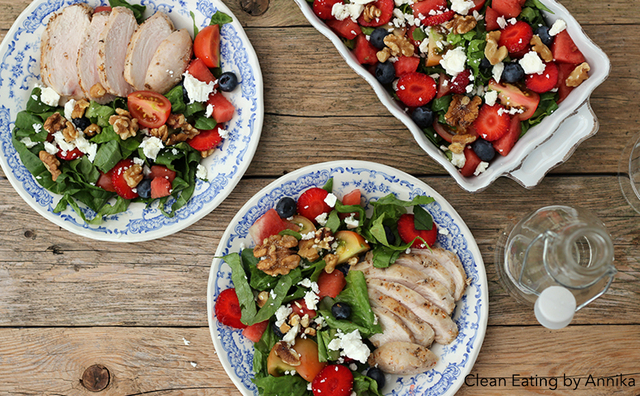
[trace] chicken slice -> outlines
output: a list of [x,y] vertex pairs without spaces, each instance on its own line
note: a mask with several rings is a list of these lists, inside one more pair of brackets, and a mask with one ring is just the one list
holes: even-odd
[[431,249],[412,249],[411,252],[435,260],[448,270],[454,279],[455,289],[454,297],[457,302],[461,298],[466,288],[468,280],[463,266],[457,255],[450,251],[440,248],[435,248]]
[[158,11],[152,16],[139,26],[132,36],[127,49],[124,70],[124,79],[137,90],[141,90],[145,89],[144,85],[146,73],[152,59],[161,43],[174,31],[173,23],[165,13]]
[[40,72],[43,83],[51,88],[61,96],[77,99],[84,98],[84,93],[79,83],[77,65],[78,53],[87,28],[90,24],[93,9],[85,4],[75,4],[65,8],[60,12],[51,17],[41,38],[41,55]]
[[124,78],[124,67],[128,44],[134,32],[138,25],[133,13],[129,8],[123,7],[113,7],[106,25],[100,35],[98,49],[98,66],[100,81],[103,87],[110,93],[117,96],[124,97],[133,92],[133,88]]
[[455,295],[455,285],[454,280],[450,272],[436,260],[425,256],[412,253],[403,253],[396,259],[395,264],[403,265],[420,271],[427,277],[433,278],[441,282],[449,291],[451,295]]
[[378,268],[374,267],[371,261],[363,261],[350,268],[354,270],[359,270],[363,272],[366,278],[378,279],[398,283],[407,287],[415,291],[440,308],[450,315],[455,308],[455,301],[447,288],[439,282],[432,278],[425,278],[422,272],[405,266],[393,264],[386,268]]
[[99,38],[106,25],[109,18],[110,11],[102,11],[94,14],[85,36],[82,41],[78,55],[77,66],[79,83],[84,93],[84,96],[101,104],[107,103],[111,101],[115,98],[113,95],[107,94],[101,96],[91,95],[91,88],[100,83],[100,79],[98,71],[98,58]]
[[445,312],[427,300],[418,293],[403,285],[393,282],[389,282],[377,279],[366,278],[366,282],[368,287],[395,299],[399,301],[416,314],[420,318],[429,324],[433,329],[435,333],[435,341],[441,344],[449,344],[458,336],[458,328],[449,315]]
[[147,70],[144,82],[145,89],[151,90],[163,94],[165,93],[182,80],[182,75],[186,70],[191,58],[192,52],[192,39],[186,29],[181,29],[172,33],[161,43],[153,57]]
[[412,375],[422,373],[433,368],[437,363],[437,356],[426,347],[418,344],[400,341],[396,341],[383,344],[375,350],[370,355],[368,363],[372,366],[376,365],[383,371],[387,373],[401,375]]
[[376,306],[372,308],[373,313],[376,315],[383,331],[382,333],[378,333],[370,337],[369,339],[376,348],[388,342],[396,341],[415,342],[412,332],[406,327],[402,320],[391,311],[383,307]]

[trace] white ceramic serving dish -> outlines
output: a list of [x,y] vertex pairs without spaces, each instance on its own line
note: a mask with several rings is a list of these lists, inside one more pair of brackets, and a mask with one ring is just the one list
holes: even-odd
[[[471,192],[481,192],[500,176],[507,176],[518,181],[521,185],[530,188],[538,184],[549,170],[567,160],[581,142],[597,132],[598,123],[587,102],[592,92],[609,76],[610,62],[605,53],[587,36],[573,16],[558,2],[551,0],[541,0],[553,13],[545,12],[545,16],[551,24],[557,19],[563,19],[567,24],[567,30],[591,67],[590,78],[574,90],[560,105],[556,112],[543,120],[540,124],[529,130],[506,157],[495,158],[486,171],[478,176],[468,177],[462,176],[457,168],[449,162],[442,151],[428,140],[421,129],[414,123],[405,111],[405,106],[395,100],[392,96],[365,67],[359,64],[355,57],[336,34],[320,19],[315,15],[309,3],[305,0],[295,0],[305,16],[314,27],[332,42],[350,67],[370,84],[383,104],[396,117],[408,127],[420,147],[435,160],[444,167],[464,190]],[[548,145],[540,155],[544,157],[543,163],[531,161],[525,162],[526,158],[552,137],[561,124],[566,125],[561,134],[571,139],[555,139],[553,156],[546,152]],[[581,130],[579,139],[575,139],[571,133],[577,128],[582,128],[581,122],[586,118],[593,118],[593,128]],[[573,117],[581,109],[579,120]],[[526,169],[532,165],[536,165],[534,170]]]
[[[253,223],[283,197],[287,196],[297,199],[301,193],[311,187],[324,185],[330,177],[334,178],[333,191],[339,197],[356,188],[360,189],[365,207],[371,215],[369,203],[391,193],[396,194],[400,199],[409,200],[418,195],[429,195],[436,201],[423,207],[432,215],[439,229],[438,245],[458,254],[470,279],[471,283],[454,311],[453,318],[459,329],[459,335],[453,343],[445,346],[434,344],[432,351],[440,358],[434,369],[414,376],[387,376],[387,384],[382,391],[386,395],[402,396],[419,395],[454,395],[462,385],[465,377],[474,365],[484,338],[488,316],[488,285],[482,257],[473,236],[464,222],[453,208],[440,194],[418,179],[391,167],[364,161],[334,161],[308,166],[281,177],[250,198],[231,221],[222,237],[213,260],[209,277],[207,296],[208,320],[212,339],[219,358],[228,375],[244,396],[258,395],[257,389],[251,381],[252,376],[253,343],[242,336],[241,330],[233,329],[218,322],[214,315],[214,302],[221,291],[233,287],[230,267],[220,257],[254,245],[247,231]],[[285,391],[281,396],[289,396]]]
[[[0,53],[3,62],[0,71],[0,164],[7,178],[26,203],[48,220],[74,233],[97,240],[124,242],[151,240],[172,234],[192,224],[212,211],[225,199],[239,181],[251,162],[259,141],[264,115],[262,75],[256,54],[240,23],[220,0],[144,0],[146,18],[158,10],[168,13],[176,28],[187,28],[193,35],[193,23],[189,12],[194,12],[196,24],[201,27],[207,26],[211,16],[217,9],[233,17],[233,23],[224,25],[221,31],[221,63],[223,70],[236,72],[241,83],[237,89],[225,96],[233,103],[237,111],[233,118],[226,126],[229,131],[229,136],[215,153],[201,162],[208,170],[209,182],[198,181],[193,198],[171,218],[165,217],[155,204],[148,208],[142,203],[132,203],[126,212],[110,216],[100,225],[88,225],[70,208],[60,213],[53,212],[60,197],[41,187],[21,162],[11,140],[11,132],[17,113],[25,107],[30,92],[39,79],[40,39],[50,16],[53,12],[78,1],[35,0],[23,12],[14,23],[0,46]],[[108,2],[96,0],[88,0],[88,5],[97,6]],[[92,217],[91,211],[85,208]]]

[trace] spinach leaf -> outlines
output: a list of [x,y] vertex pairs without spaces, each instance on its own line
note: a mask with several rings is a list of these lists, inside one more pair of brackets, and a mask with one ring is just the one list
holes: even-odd
[[90,119],[91,122],[94,123],[103,128],[109,127],[110,125],[108,121],[110,116],[115,114],[115,110],[111,106],[105,105],[101,105],[94,101],[91,101],[89,106],[85,112],[85,116]]
[[251,380],[258,386],[260,396],[283,396],[283,390],[286,390],[288,395],[305,396],[311,396],[312,392],[307,389],[308,382],[298,375],[284,375],[280,377],[268,376],[259,378],[257,377]]
[[254,321],[256,314],[256,305],[253,293],[247,279],[242,261],[242,257],[237,253],[232,253],[223,257],[223,260],[231,267],[232,273],[231,278],[237,294],[242,313],[241,318],[242,323],[249,325],[259,322],[260,321]]
[[171,102],[172,108],[172,113],[178,113],[178,114],[186,112],[186,105],[184,101],[183,88],[181,84],[176,86],[164,95]]
[[201,116],[202,117],[197,117],[195,122],[194,127],[201,130],[210,130],[216,127],[217,123],[214,118]]
[[414,206],[414,225],[417,230],[431,230],[433,225],[433,219],[431,215],[425,210],[420,206]]
[[105,173],[112,169],[122,158],[118,142],[114,140],[110,140],[99,147],[97,151],[96,156],[94,160],[94,165],[104,173]]
[[218,11],[212,15],[210,22],[210,25],[218,25],[221,27],[225,24],[233,22],[233,18],[224,12]]

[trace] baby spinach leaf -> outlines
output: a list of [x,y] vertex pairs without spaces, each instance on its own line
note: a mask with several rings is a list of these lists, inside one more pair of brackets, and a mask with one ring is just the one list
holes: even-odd
[[221,27],[225,24],[233,22],[233,18],[224,12],[218,11],[212,15],[210,22],[210,25],[218,25]]

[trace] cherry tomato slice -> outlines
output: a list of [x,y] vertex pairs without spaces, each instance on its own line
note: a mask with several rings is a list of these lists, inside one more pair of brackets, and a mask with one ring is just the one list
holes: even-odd
[[193,49],[196,58],[200,59],[210,68],[220,67],[220,32],[219,25],[210,25],[199,31],[194,40]]
[[145,128],[157,128],[163,125],[167,120],[171,112],[171,103],[166,97],[158,93],[150,91],[136,91],[128,95],[128,109],[132,116],[138,120],[139,125]]

